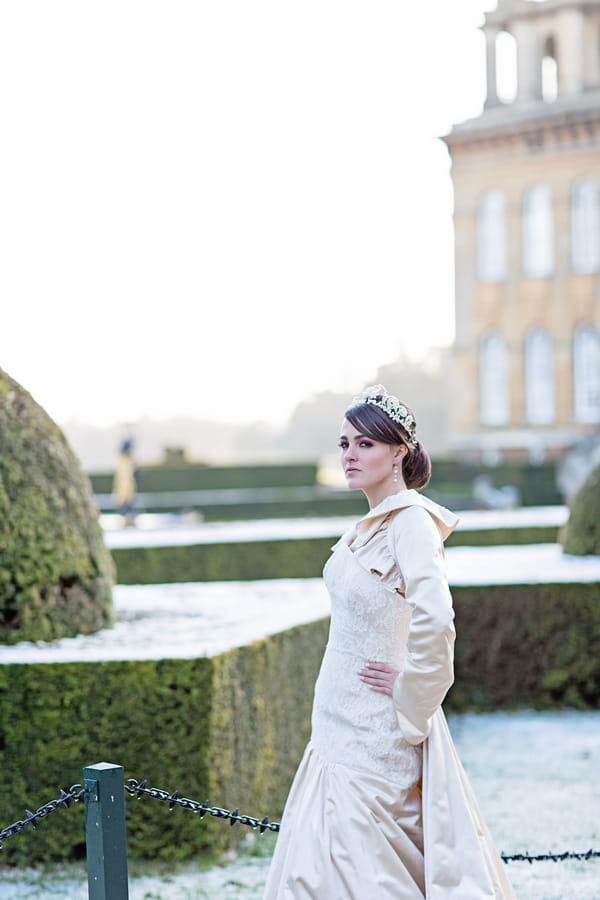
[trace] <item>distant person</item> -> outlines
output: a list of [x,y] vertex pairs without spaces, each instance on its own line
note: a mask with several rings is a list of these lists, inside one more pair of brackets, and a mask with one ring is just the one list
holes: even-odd
[[135,502],[137,489],[136,472],[133,454],[133,442],[128,439],[122,443],[116,462],[113,481],[113,496],[117,510],[123,516],[125,525],[130,526],[134,524],[135,518]]
[[338,445],[348,487],[365,493],[371,509],[337,542],[323,572],[331,598],[330,634],[314,694],[311,738],[290,789],[262,900],[514,900],[514,894],[455,749],[441,706],[453,679],[454,614],[444,566],[443,541],[457,525],[457,516],[417,492],[429,482],[431,465],[428,454],[417,438],[415,418],[408,406],[376,384],[353,401],[344,418]]

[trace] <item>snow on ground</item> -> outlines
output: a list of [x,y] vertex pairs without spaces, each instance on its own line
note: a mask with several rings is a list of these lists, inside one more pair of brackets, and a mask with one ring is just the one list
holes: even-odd
[[[449,717],[449,724],[458,750],[499,850],[508,854],[600,850],[600,786],[596,775],[600,768],[600,711],[523,712],[511,713],[468,714]],[[276,835],[266,835],[255,840],[262,853],[259,857],[242,853],[224,865],[201,870],[200,862],[161,868],[130,865],[130,900],[256,900],[261,894]],[[599,900],[600,858],[585,862],[508,862],[507,871],[519,900]],[[58,867],[0,872],[0,895],[3,900],[45,900],[56,897],[62,900],[87,900],[87,878],[84,867]],[[59,811],[39,827],[60,827],[60,816],[84,815],[81,807]],[[206,828],[227,827],[222,820],[205,820]]]
[[[80,635],[47,643],[24,642],[11,646],[0,646],[0,663],[53,662],[172,658],[193,658],[221,653],[297,625],[323,618],[329,614],[328,594],[321,578],[305,579],[276,579],[259,581],[115,586],[114,601],[118,620],[115,626],[92,635]],[[600,597],[600,556],[576,557],[565,555],[558,544],[450,548],[445,552],[450,586],[473,585],[554,583],[598,583]]]
[[[291,578],[260,581],[207,582],[199,584],[117,585],[113,592],[118,621],[115,626],[92,634],[43,643],[22,642],[11,647],[0,645],[0,663],[95,661],[99,660],[190,658],[215,655],[305,622],[315,621],[329,615],[329,597],[321,578]],[[600,556],[566,556],[557,543],[513,547],[454,547],[447,550],[446,557],[450,585],[529,584],[564,582],[600,583]]]
[[[104,515],[100,517],[107,545],[111,548],[165,546],[304,538],[339,537],[356,522],[357,517],[321,517],[297,519],[269,519],[208,523],[198,522],[194,515],[141,514],[136,517],[135,527],[122,528],[123,518],[117,515]],[[456,513],[461,518],[457,530],[464,531],[504,527],[561,526],[568,520],[568,508],[564,506],[548,506],[544,507],[523,507],[510,510],[469,510]]]
[[[449,717],[452,733],[499,849],[508,853],[600,849],[600,791],[597,773],[600,768],[600,712],[498,713]],[[116,626],[98,633],[44,644],[23,644],[0,648],[0,663],[204,656],[219,653],[300,623],[321,618],[329,613],[328,595],[320,578],[219,583],[115,587]],[[600,582],[600,557],[567,557],[557,544],[507,547],[448,548],[446,556],[450,585],[559,582]],[[306,537],[339,537],[355,519],[314,520],[203,524],[140,516],[136,528],[111,531],[115,521],[103,522],[110,547],[176,544]],[[263,854],[256,857],[244,855],[204,871],[192,864],[162,873],[137,873],[130,877],[130,900],[203,900],[212,896],[225,900],[249,900],[261,895],[274,837],[267,835],[262,841]],[[599,900],[600,860],[584,862],[509,863],[508,872],[520,900]],[[0,872],[0,896],[5,900],[44,900],[53,896],[65,900],[86,900],[88,895],[86,870],[78,867]],[[517,524],[561,525],[566,519],[564,507],[465,513],[461,523],[464,529]],[[222,823],[210,821],[209,827],[222,827]],[[73,809],[56,814],[78,814]]]
[[329,612],[328,594],[320,578],[240,582],[115,586],[114,599],[118,620],[115,626],[90,635],[80,635],[47,643],[22,642],[11,647],[0,646],[0,663],[52,662],[176,658],[193,658],[214,655],[238,646],[242,646],[293,626],[327,616]]

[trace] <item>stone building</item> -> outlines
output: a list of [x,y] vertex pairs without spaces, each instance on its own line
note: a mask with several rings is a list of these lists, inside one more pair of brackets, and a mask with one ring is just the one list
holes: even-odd
[[487,14],[482,28],[486,39],[487,98],[481,115],[455,126],[445,138],[451,157],[455,208],[456,333],[453,357],[450,447],[454,453],[491,462],[509,458],[545,459],[558,457],[585,436],[600,429],[600,0],[498,0],[497,8]]

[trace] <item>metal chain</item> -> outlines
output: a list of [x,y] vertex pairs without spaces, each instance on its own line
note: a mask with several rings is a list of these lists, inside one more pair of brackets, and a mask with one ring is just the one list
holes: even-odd
[[[218,807],[211,807],[206,800],[202,803],[180,796],[178,791],[170,792],[147,786],[147,782],[129,778],[124,785],[125,792],[138,798],[145,796],[168,803],[170,811],[176,806],[187,809],[203,818],[207,814],[216,818],[229,820],[231,826],[239,823],[259,830],[262,835],[265,831],[280,832],[280,823],[270,822],[266,816],[261,820],[252,816],[240,815],[237,808],[232,811]],[[80,784],[74,784],[67,792],[61,789],[59,798],[48,802],[33,812],[26,810],[26,818],[15,822],[0,831],[0,851],[5,840],[21,832],[29,825],[36,829],[38,819],[43,819],[61,807],[69,807],[71,802],[79,802],[84,795],[86,789]],[[548,853],[532,855],[527,852],[512,854],[500,853],[501,859],[506,863],[513,861],[526,861],[531,864],[538,861],[549,861],[558,862],[572,859],[582,861],[600,857],[600,851],[590,850],[583,852],[568,851],[561,853]]]
[[570,859],[583,860],[600,857],[600,851],[595,851],[591,849],[585,852],[576,852],[568,851],[561,853],[550,853],[531,855],[527,852],[519,854],[508,855],[501,852],[501,858],[506,864],[510,861],[528,861],[530,864],[536,861],[552,861],[557,862]]
[[268,830],[277,833],[280,829],[279,823],[269,821],[266,816],[261,820],[255,817],[246,815],[240,815],[238,807],[232,811],[222,808],[209,806],[208,801],[200,802],[179,796],[179,792],[175,791],[171,793],[157,788],[148,788],[146,780],[139,782],[130,777],[123,787],[127,793],[138,798],[146,796],[168,803],[171,811],[176,805],[189,810],[197,814],[202,818],[207,814],[217,818],[228,819],[231,826],[239,823],[259,830],[261,834]]
[[64,806],[68,808],[71,801],[78,802],[84,794],[84,787],[80,784],[74,784],[68,791],[60,790],[60,797],[41,806],[34,812],[26,809],[26,818],[22,820],[18,820],[0,831],[0,849],[2,849],[4,840],[13,836],[24,830],[29,825],[37,829],[37,820],[42,819],[58,809]]

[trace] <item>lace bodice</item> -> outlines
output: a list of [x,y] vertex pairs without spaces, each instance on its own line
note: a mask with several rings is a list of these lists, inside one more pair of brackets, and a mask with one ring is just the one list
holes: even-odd
[[364,771],[372,771],[406,787],[418,780],[421,768],[421,748],[405,742],[399,727],[392,698],[373,691],[358,679],[358,671],[368,659],[390,662],[402,669],[405,658],[412,609],[400,594],[392,592],[357,562],[346,540],[341,539],[325,567],[324,578],[331,596],[331,619],[329,639],[315,689],[312,723],[312,741],[323,758]]

